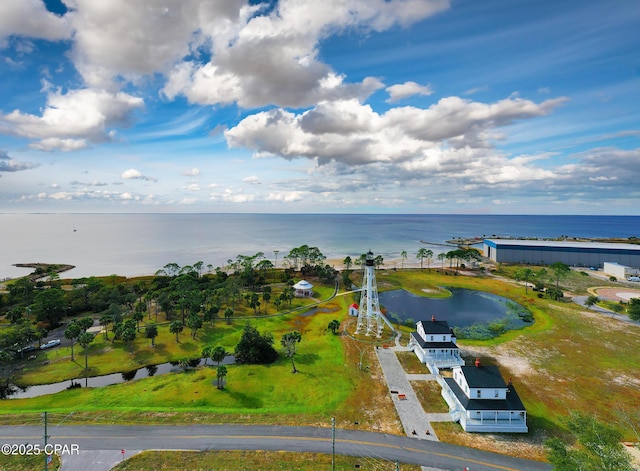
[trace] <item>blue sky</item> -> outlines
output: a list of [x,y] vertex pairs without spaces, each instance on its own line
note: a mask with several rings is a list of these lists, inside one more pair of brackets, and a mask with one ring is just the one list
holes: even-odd
[[308,212],[557,214],[640,214],[640,33],[640,4],[634,0],[599,1],[593,0],[286,0],[266,2],[239,0],[7,0],[0,5],[0,212]]

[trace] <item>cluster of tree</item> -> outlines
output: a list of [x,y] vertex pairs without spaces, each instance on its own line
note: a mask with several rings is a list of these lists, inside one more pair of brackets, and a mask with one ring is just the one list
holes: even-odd
[[[562,262],[556,262],[548,266],[552,273],[550,273],[546,268],[542,268],[536,271],[530,268],[526,267],[516,270],[514,276],[516,280],[525,282],[525,292],[528,292],[529,283],[533,281],[536,290],[541,292],[546,291],[547,296],[553,299],[558,300],[562,298],[563,294],[559,284],[561,279],[565,278],[570,272],[570,267]],[[555,286],[550,286],[545,288],[545,281],[555,281]]]
[[226,366],[220,364],[225,358],[228,354],[224,348],[225,347],[218,346],[214,347],[210,346],[206,346],[202,351],[202,357],[206,359],[211,359],[211,361],[217,363],[217,389],[223,389],[224,385],[224,379],[227,374],[227,370]]
[[545,445],[548,451],[547,456],[555,471],[573,471],[577,470],[592,471],[633,471],[630,455],[625,451],[621,442],[622,435],[618,430],[610,425],[599,422],[595,417],[579,413],[572,413],[566,421],[567,426],[578,446],[570,447],[558,438],[553,438],[546,441]]
[[235,348],[234,354],[237,363],[242,364],[268,364],[274,362],[279,355],[273,346],[274,342],[273,335],[268,332],[262,334],[250,323],[246,323],[239,342]]
[[[365,266],[367,255],[368,254],[364,253],[354,259],[352,257],[348,256],[343,260],[343,264],[348,272],[352,266],[361,267]],[[384,265],[384,258],[380,255],[376,255],[373,260],[374,265],[376,269],[377,269]]]
[[27,321],[23,319],[8,326],[0,330],[0,398],[6,398],[10,391],[10,384],[15,373],[18,371],[19,367],[15,360],[18,357],[23,356],[23,347],[27,345],[34,340],[42,338],[46,333],[42,334]]
[[317,247],[311,247],[305,244],[299,247],[291,249],[288,255],[285,256],[285,260],[289,265],[289,266],[297,271],[302,269],[305,266],[321,266],[326,258]]
[[[243,364],[268,364],[274,362],[278,357],[278,353],[274,347],[274,340],[273,336],[269,331],[262,334],[250,323],[246,323],[241,336],[240,340],[236,346],[234,352],[236,363]],[[283,334],[281,338],[281,344],[284,349],[285,355],[290,359],[292,366],[292,374],[297,372],[294,360],[297,345],[301,342],[302,336],[300,332],[294,330]],[[337,325],[339,328],[339,321]]]
[[85,370],[88,369],[88,348],[95,338],[94,334],[87,331],[92,325],[94,321],[91,317],[85,317],[80,319],[75,319],[68,324],[64,334],[66,338],[71,340],[71,361],[74,361],[74,355],[73,348],[75,341],[83,347],[85,355]]

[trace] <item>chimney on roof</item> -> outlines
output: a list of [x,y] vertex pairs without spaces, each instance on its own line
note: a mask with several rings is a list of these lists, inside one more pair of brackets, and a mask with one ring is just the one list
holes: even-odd
[[480,358],[476,358],[475,363],[475,365],[478,369],[481,365]]
[[432,315],[432,320],[431,318],[432,322],[434,322],[436,321],[436,316],[434,315]]

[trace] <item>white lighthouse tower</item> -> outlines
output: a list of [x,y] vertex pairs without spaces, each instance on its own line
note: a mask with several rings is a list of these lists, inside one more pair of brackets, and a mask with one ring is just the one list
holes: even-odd
[[370,250],[366,256],[362,288],[357,321],[356,334],[363,333],[368,336],[373,334],[380,338],[383,330],[383,319],[386,321],[380,310],[375,276],[374,255]]

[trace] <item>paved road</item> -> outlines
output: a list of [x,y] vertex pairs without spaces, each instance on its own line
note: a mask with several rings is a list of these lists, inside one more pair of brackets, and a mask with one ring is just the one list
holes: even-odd
[[[301,427],[222,425],[166,426],[70,426],[63,425],[49,427],[49,443],[80,447],[80,455],[63,456],[63,471],[105,471],[122,459],[121,450],[125,450],[127,457],[135,450],[159,449],[222,450],[260,450],[331,453],[332,445],[331,430],[327,428]],[[461,470],[466,466],[476,471],[539,471],[552,469],[548,464],[524,460],[444,443],[370,432],[337,429],[335,444],[335,454],[367,457],[378,460],[398,461],[446,470]],[[30,426],[10,427],[0,427],[0,442],[21,444],[32,443],[42,443],[42,428]]]
[[601,307],[596,305],[588,306],[585,303],[589,296],[574,296],[572,299],[574,303],[598,313],[608,316],[608,317],[617,319],[617,320],[631,324],[640,326],[640,322],[631,320],[628,316],[624,315],[618,314],[612,311]]

